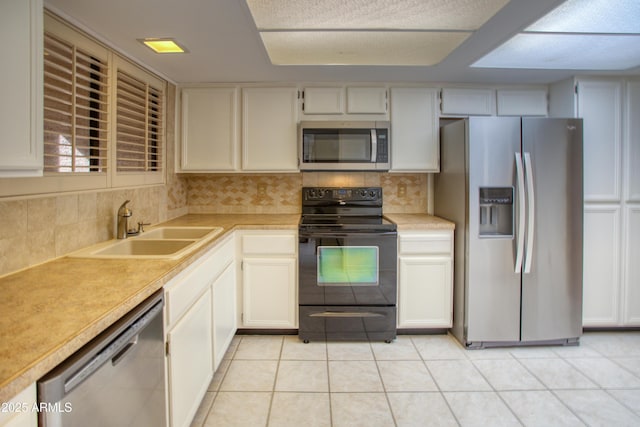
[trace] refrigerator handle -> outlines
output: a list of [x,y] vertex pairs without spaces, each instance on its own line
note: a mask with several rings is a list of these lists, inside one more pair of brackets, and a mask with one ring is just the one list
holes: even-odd
[[525,211],[526,207],[525,196],[525,185],[523,165],[522,157],[521,153],[515,153],[515,158],[518,192],[519,207],[518,208],[518,222],[516,255],[515,266],[515,273],[522,273],[524,248],[525,226]]
[[533,255],[534,234],[535,224],[535,206],[534,183],[533,171],[530,154],[531,153],[525,152],[524,155],[527,189],[527,204],[528,208],[527,229],[527,245],[525,253],[524,273],[530,273]]

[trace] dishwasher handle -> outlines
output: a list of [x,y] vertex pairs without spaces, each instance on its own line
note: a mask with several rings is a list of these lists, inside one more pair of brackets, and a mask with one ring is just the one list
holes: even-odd
[[156,316],[162,312],[163,302],[160,301],[142,315],[129,324],[123,332],[110,342],[96,354],[74,374],[64,381],[64,390],[65,394],[69,392],[81,383],[108,361],[112,359],[112,364],[115,365],[126,355],[137,342],[138,335]]

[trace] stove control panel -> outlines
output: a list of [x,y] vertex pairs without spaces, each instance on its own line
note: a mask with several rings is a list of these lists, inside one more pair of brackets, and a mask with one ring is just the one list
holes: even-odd
[[379,187],[303,187],[302,192],[303,200],[326,201],[378,201],[382,199],[382,189]]

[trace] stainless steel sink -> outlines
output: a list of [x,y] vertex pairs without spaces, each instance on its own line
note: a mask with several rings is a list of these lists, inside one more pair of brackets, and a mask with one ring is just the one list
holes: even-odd
[[136,236],[125,239],[116,239],[94,245],[71,254],[68,256],[80,258],[131,258],[154,259],[177,259],[187,254],[224,230],[220,227],[186,227],[158,227]]

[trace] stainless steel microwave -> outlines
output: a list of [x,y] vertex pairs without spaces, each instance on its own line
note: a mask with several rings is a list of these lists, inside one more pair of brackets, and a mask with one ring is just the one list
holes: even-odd
[[335,170],[360,171],[385,171],[390,169],[390,123],[386,121],[301,121],[298,127],[300,150],[300,170],[326,171]]

